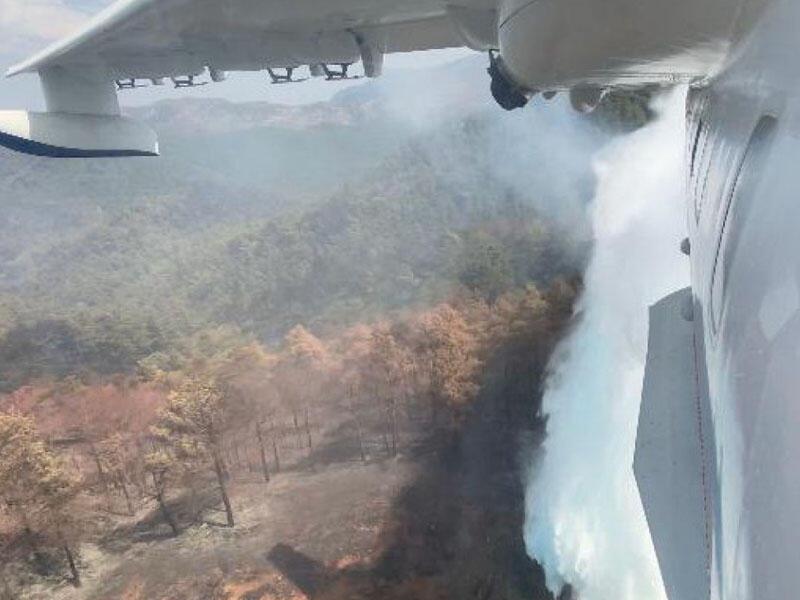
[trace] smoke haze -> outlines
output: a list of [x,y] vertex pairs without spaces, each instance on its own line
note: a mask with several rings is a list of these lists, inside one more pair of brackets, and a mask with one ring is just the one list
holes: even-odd
[[547,436],[541,456],[533,460],[527,486],[525,538],[529,554],[544,566],[549,587],[557,594],[566,582],[573,585],[582,600],[657,600],[665,597],[632,471],[636,430],[647,343],[647,308],[657,300],[688,283],[688,262],[677,250],[684,233],[683,206],[684,90],[675,91],[659,101],[657,120],[638,132],[616,140],[599,153],[594,166],[598,184],[591,211],[596,246],[586,275],[584,296],[578,309],[581,320],[554,359],[542,407],[548,418]]

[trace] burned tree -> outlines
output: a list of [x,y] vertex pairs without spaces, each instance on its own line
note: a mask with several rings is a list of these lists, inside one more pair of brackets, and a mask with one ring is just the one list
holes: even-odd
[[161,448],[148,453],[145,459],[145,471],[151,475],[154,492],[154,497],[157,503],[162,516],[175,536],[179,535],[179,530],[177,522],[168,507],[166,500],[167,489],[169,484],[172,480],[179,468],[179,463],[173,454],[167,448]]
[[152,428],[155,435],[169,444],[177,457],[181,460],[198,464],[210,464],[215,474],[226,514],[228,526],[234,527],[234,516],[227,489],[226,467],[222,454],[225,430],[227,397],[221,388],[213,382],[200,378],[188,378],[181,386],[170,394],[167,405],[160,412],[158,423]]
[[20,524],[35,554],[39,553],[38,540],[43,540],[47,545],[62,548],[68,565],[73,584],[79,587],[80,577],[73,548],[79,530],[72,505],[78,489],[78,479],[68,472],[59,457],[39,438],[32,419],[15,414],[0,413],[0,494],[2,505]]

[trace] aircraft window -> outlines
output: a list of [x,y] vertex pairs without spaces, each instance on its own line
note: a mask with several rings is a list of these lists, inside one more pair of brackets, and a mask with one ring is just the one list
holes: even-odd
[[709,132],[710,128],[708,115],[703,115],[707,118],[699,120],[696,144],[692,151],[692,159],[690,164],[691,184],[691,188],[693,192],[695,216],[695,220],[699,221],[708,182],[709,171],[708,166],[711,161],[710,155],[714,152],[713,144],[709,137]]
[[707,132],[707,111],[709,103],[708,94],[701,90],[690,90],[687,100],[687,117],[688,121],[687,134],[687,141],[691,139],[691,146],[687,148],[687,152],[690,156],[689,174],[691,182],[694,176],[697,164],[698,153],[701,143],[702,136]]
[[697,125],[695,133],[694,140],[692,146],[690,164],[690,177],[693,177],[695,169],[696,163],[696,157],[701,133],[704,127],[704,123],[702,118],[700,118]]
[[711,323],[714,333],[718,331],[727,295],[731,267],[735,259],[743,226],[752,209],[755,193],[770,142],[774,136],[777,120],[771,116],[765,116],[760,119],[751,136],[738,168],[733,185],[729,194],[719,238],[712,277],[710,300]]
[[704,155],[708,132],[708,117],[707,113],[709,104],[707,93],[701,89],[690,90],[687,100],[687,141],[692,144],[687,146],[686,151],[690,158],[687,185],[688,194],[694,199],[695,220],[699,219],[702,200],[701,194],[704,182],[699,181],[698,175],[699,165]]

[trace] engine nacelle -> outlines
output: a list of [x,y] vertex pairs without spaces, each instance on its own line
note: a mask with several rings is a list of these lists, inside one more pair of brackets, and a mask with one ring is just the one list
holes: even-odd
[[[754,9],[765,0],[603,0],[502,0],[499,18],[499,44],[508,74],[518,86],[527,89],[564,90],[582,86],[598,88],[617,87],[637,87],[645,84],[691,82],[712,74],[720,67],[736,36],[741,34],[746,24],[735,21],[741,13],[753,20]],[[748,3],[748,10],[741,12],[738,5]]]

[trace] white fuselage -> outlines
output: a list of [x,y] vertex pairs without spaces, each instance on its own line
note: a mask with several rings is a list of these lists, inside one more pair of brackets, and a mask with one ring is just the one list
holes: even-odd
[[562,89],[583,83],[613,87],[641,82],[684,81],[691,85],[687,103],[687,226],[691,243],[692,290],[698,408],[710,425],[702,431],[708,532],[698,532],[708,546],[711,598],[727,600],[781,600],[797,597],[800,537],[800,3],[796,0],[694,0],[677,2],[568,0],[507,0],[499,36],[503,57],[516,82],[532,90]]
[[693,83],[722,71],[731,50],[761,12],[766,0],[501,0],[498,15],[498,39],[501,53],[513,79],[533,90],[565,90],[578,85],[623,86],[635,87],[643,84],[662,83]]
[[695,324],[701,370],[701,391],[708,399],[713,428],[709,435],[714,496],[711,501],[713,528],[711,588],[713,598],[765,600],[796,597],[797,544],[800,540],[800,401],[800,186],[800,72],[798,26],[800,22],[800,2],[779,0],[770,5],[754,30],[739,45],[726,68],[705,87],[691,92],[688,104],[687,156],[690,162],[687,221],[692,247],[691,258]]

